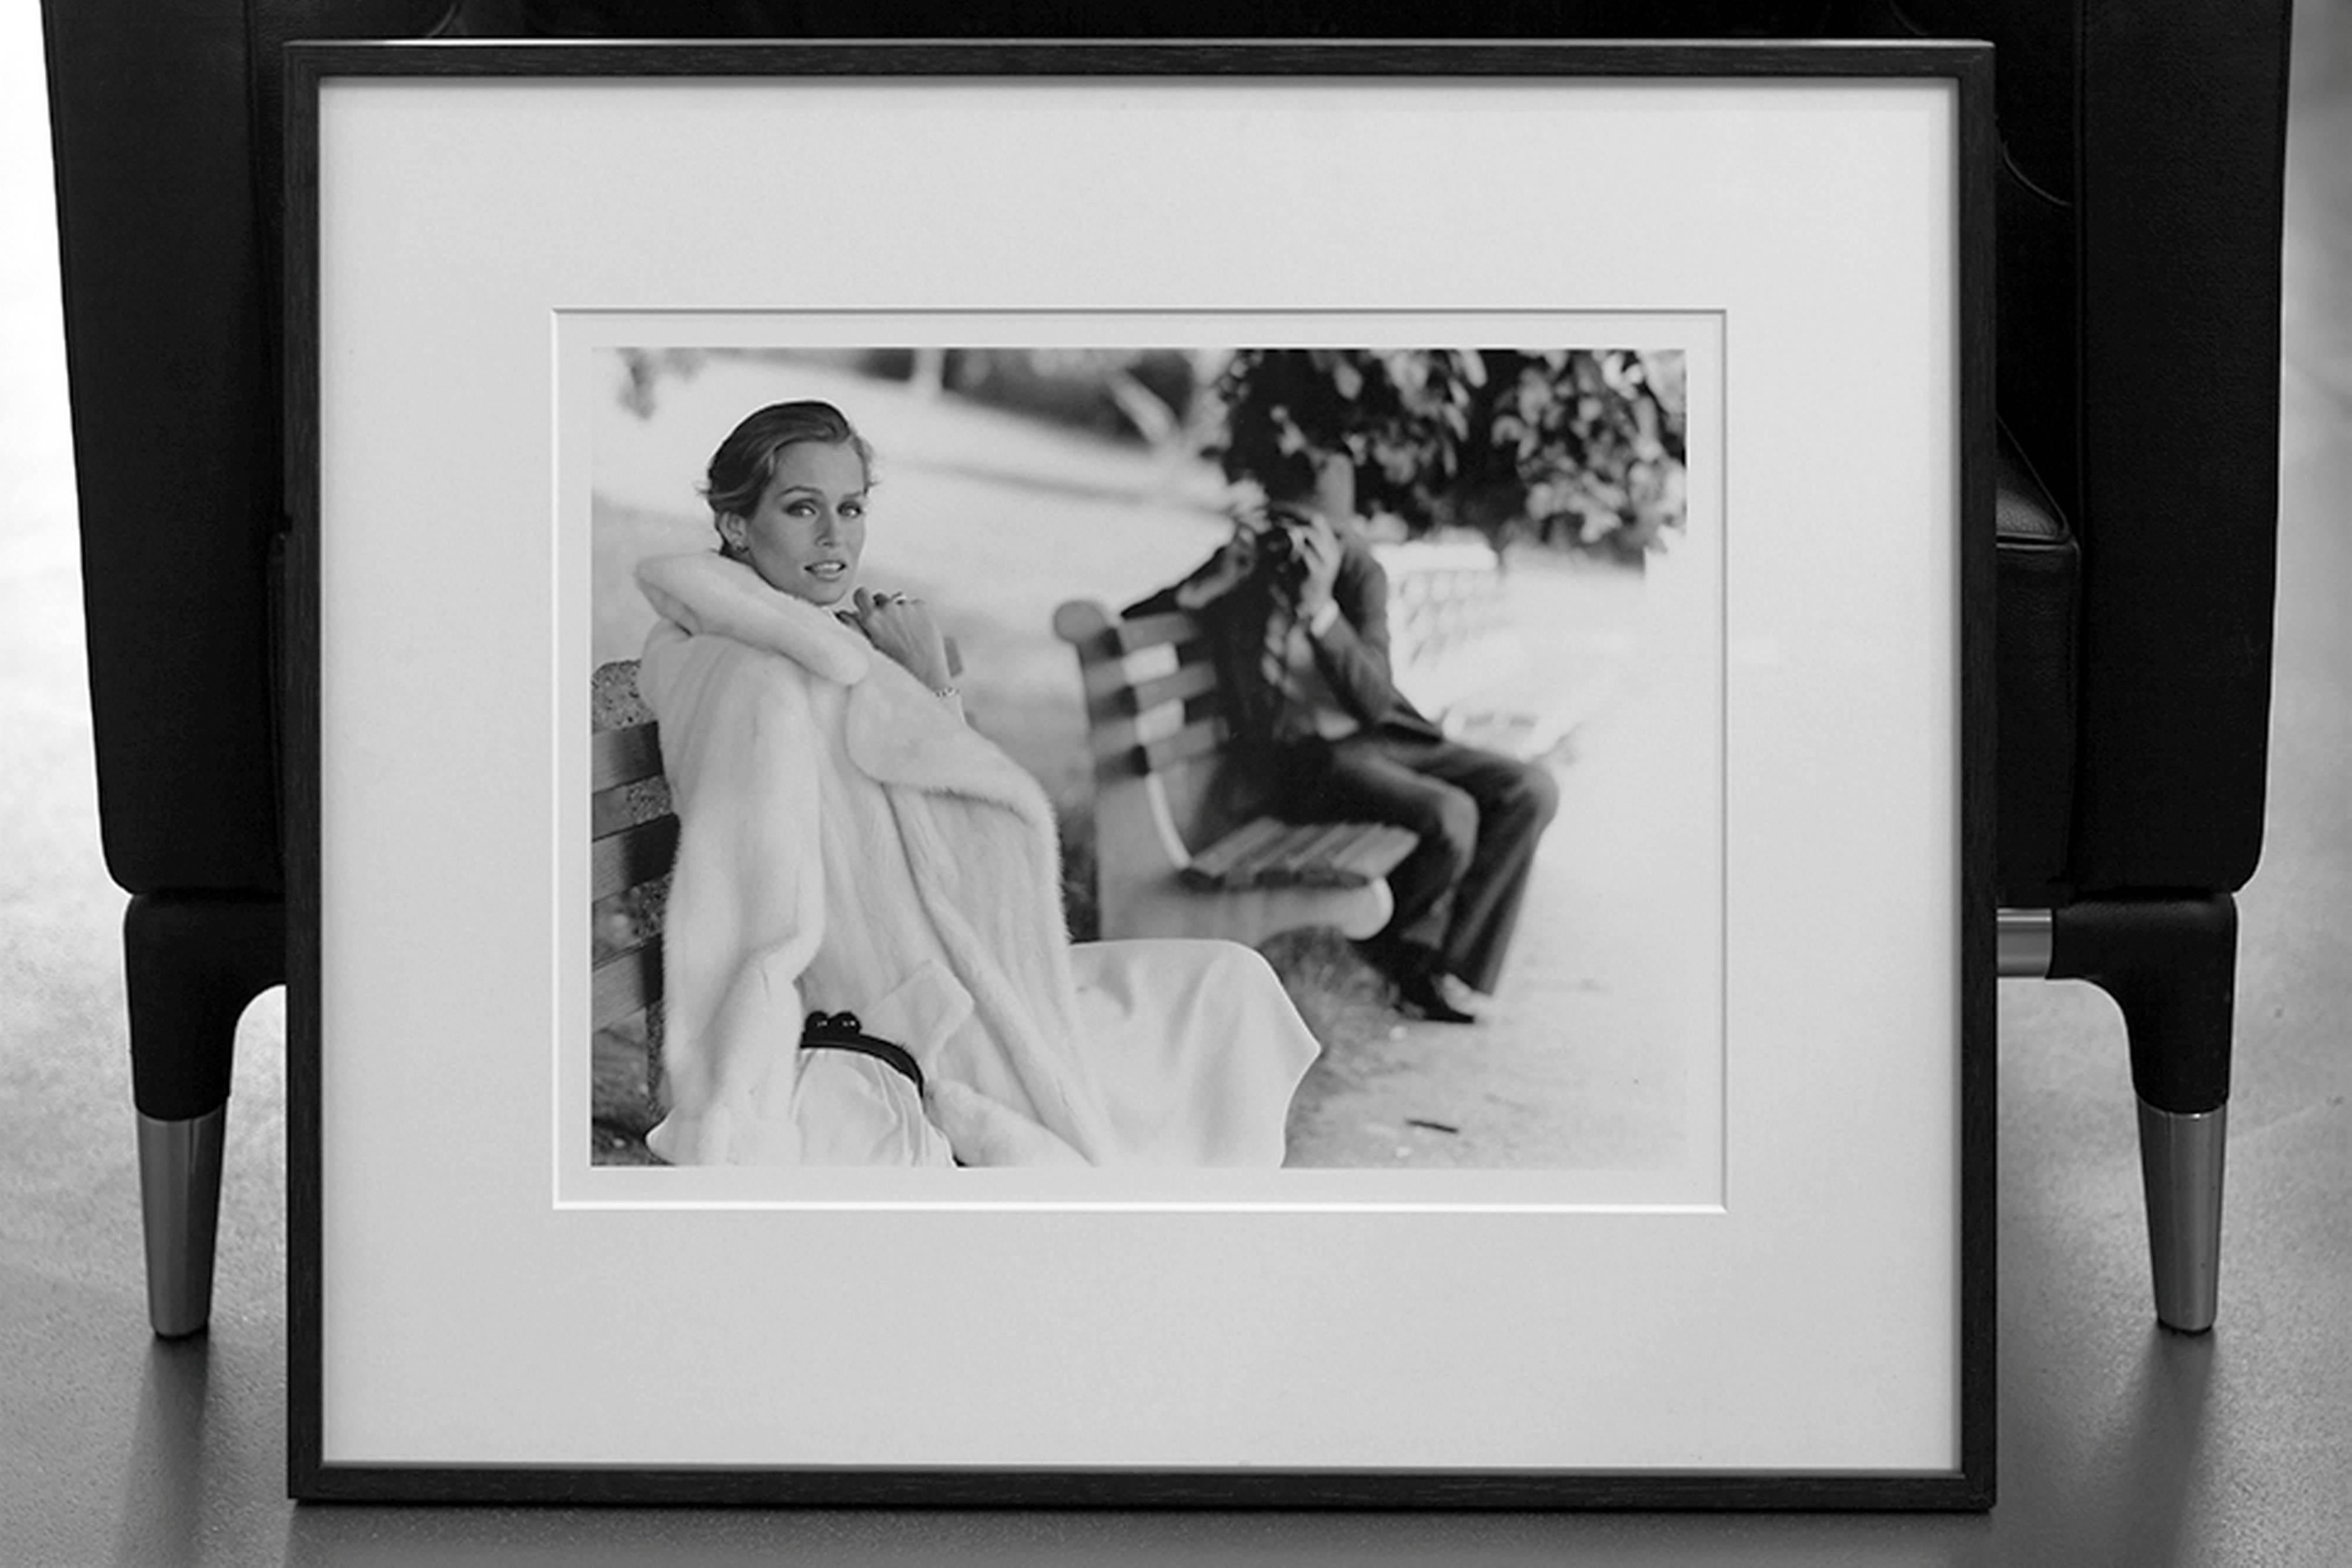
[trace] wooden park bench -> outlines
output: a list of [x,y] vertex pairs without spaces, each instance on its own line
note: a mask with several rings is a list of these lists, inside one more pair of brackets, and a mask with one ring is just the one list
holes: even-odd
[[594,1155],[602,1163],[643,1136],[658,1119],[654,1094],[662,1023],[661,925],[679,829],[663,771],[656,727],[637,692],[635,661],[617,661],[599,667],[592,684],[591,825],[593,1116],[600,1130]]
[[1385,925],[1393,906],[1384,877],[1418,843],[1416,834],[1394,825],[1357,822],[1289,823],[1261,813],[1235,822],[1222,820],[1221,774],[1230,759],[1223,690],[1198,622],[1181,612],[1118,620],[1093,601],[1072,601],[1056,609],[1053,628],[1077,655],[1094,770],[1097,897],[1099,937],[1217,936],[1252,944],[1287,929],[1323,925],[1364,938]]

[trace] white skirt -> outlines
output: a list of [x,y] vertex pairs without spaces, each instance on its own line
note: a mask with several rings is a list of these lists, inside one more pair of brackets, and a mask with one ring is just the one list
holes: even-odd
[[[1247,946],[1223,941],[1156,939],[1077,945],[1071,950],[1080,1031],[1108,1113],[1114,1147],[1108,1163],[1171,1166],[1277,1166],[1283,1162],[1289,1101],[1319,1049],[1265,959]],[[821,1048],[802,1051],[793,1103],[804,1164],[950,1166],[957,1155],[910,1078],[883,1061],[856,1052]],[[1005,1159],[967,1149],[967,1164]]]

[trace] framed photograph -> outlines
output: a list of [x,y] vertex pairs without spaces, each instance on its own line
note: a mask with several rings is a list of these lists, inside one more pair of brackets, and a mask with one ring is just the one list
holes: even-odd
[[1992,1500],[1991,50],[1980,45],[294,45],[289,58],[291,1492],[311,1500],[1980,1508]]

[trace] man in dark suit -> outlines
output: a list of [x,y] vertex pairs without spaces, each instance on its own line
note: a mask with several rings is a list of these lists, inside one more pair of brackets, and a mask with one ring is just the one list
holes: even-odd
[[1243,518],[1231,539],[1184,580],[1129,608],[1129,614],[1182,608],[1202,622],[1233,706],[1232,718],[1240,765],[1272,786],[1271,810],[1292,820],[1374,821],[1401,824],[1421,835],[1420,846],[1389,874],[1395,913],[1366,951],[1394,982],[1401,1005],[1427,1019],[1465,1023],[1475,1020],[1445,992],[1445,976],[1491,995],[1514,930],[1538,838],[1558,809],[1557,785],[1543,768],[1452,741],[1396,690],[1390,669],[1386,575],[1354,520],[1352,468],[1344,458],[1314,460],[1305,455],[1259,477],[1269,500],[1263,513]]

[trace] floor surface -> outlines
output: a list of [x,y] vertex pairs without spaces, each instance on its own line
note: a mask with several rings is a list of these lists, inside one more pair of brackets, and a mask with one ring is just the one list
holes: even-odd
[[629,1512],[303,1508],[283,1500],[284,1307],[280,1014],[266,1001],[247,1018],[236,1083],[214,1326],[192,1343],[157,1343],[146,1329],[118,956],[121,902],[97,858],[37,34],[34,0],[0,0],[0,811],[9,852],[0,858],[0,1563],[1386,1563],[2338,1564],[2352,1561],[2352,0],[2304,0],[2299,9],[2287,255],[2279,631],[2267,856],[2246,894],[2220,1327],[2196,1339],[2158,1330],[2149,1311],[2128,1072],[2112,1005],[2084,987],[2011,982],[2001,991],[1999,1509],[1983,1517]]

